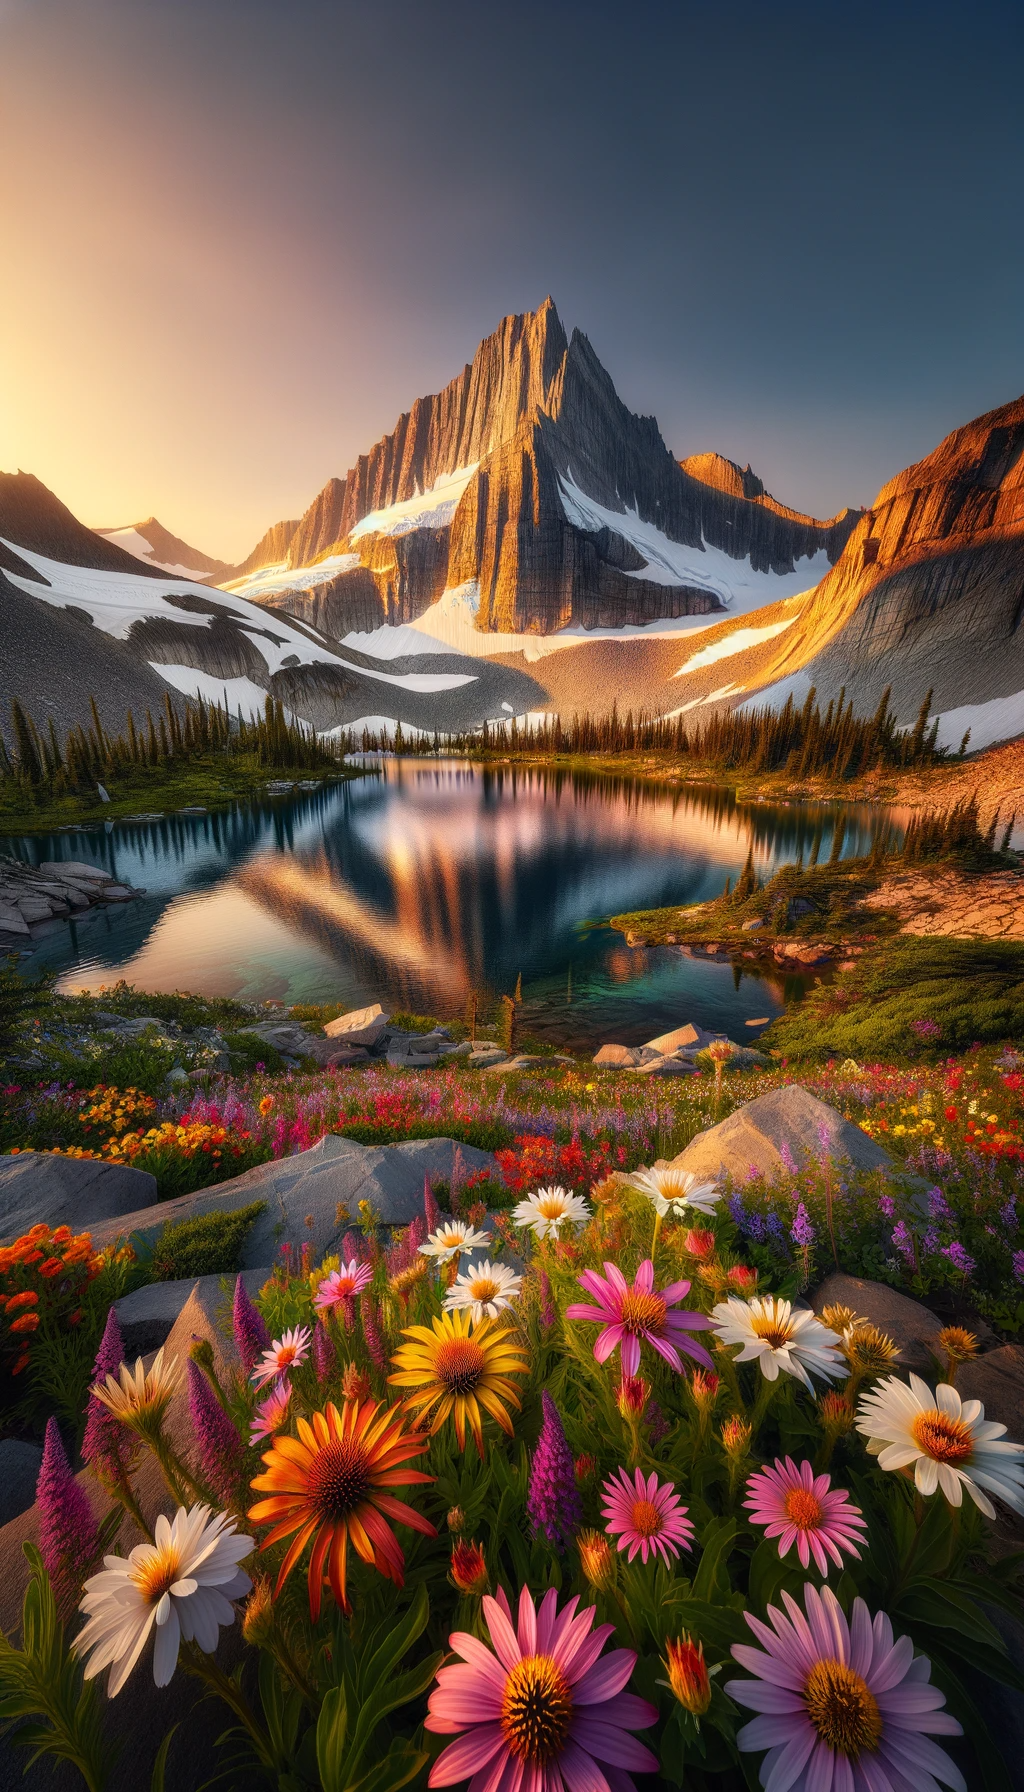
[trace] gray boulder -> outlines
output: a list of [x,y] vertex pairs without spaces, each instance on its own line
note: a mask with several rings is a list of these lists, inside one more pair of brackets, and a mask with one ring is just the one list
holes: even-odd
[[682,1050],[692,1054],[706,1048],[712,1041],[726,1038],[724,1033],[710,1031],[692,1023],[688,1023],[657,1037],[646,1043],[649,1048],[664,1055],[670,1055]]
[[798,1084],[790,1084],[745,1103],[723,1122],[698,1134],[673,1162],[694,1173],[716,1176],[728,1174],[743,1180],[752,1169],[770,1178],[784,1171],[783,1147],[787,1148],[798,1167],[827,1158],[851,1163],[860,1170],[894,1170],[891,1157],[860,1128]]
[[696,1066],[684,1056],[662,1055],[648,1058],[637,1067],[636,1074],[654,1076],[660,1078],[693,1075],[697,1073]]
[[957,1373],[956,1385],[963,1398],[975,1398],[981,1400],[985,1408],[986,1419],[995,1419],[1007,1426],[1009,1441],[1024,1442],[1024,1348],[1013,1343],[1000,1346],[960,1366]]
[[468,1067],[473,1069],[485,1070],[508,1062],[508,1055],[501,1047],[488,1045],[475,1048],[466,1061]]
[[34,1151],[0,1157],[0,1238],[11,1240],[39,1222],[55,1227],[65,1223],[75,1231],[126,1215],[157,1201],[157,1180],[150,1174],[127,1166]]
[[[935,1340],[942,1323],[931,1310],[918,1301],[886,1285],[840,1273],[832,1273],[811,1296],[811,1304],[817,1314],[827,1305],[843,1305],[853,1309],[858,1317],[870,1320],[891,1337],[900,1349],[900,1356],[893,1372],[902,1375],[911,1370],[929,1377],[934,1373]],[[963,1381],[967,1365],[958,1374],[958,1386]]]
[[323,1032],[329,1038],[346,1044],[366,1046],[370,1050],[377,1044],[387,1029],[389,1016],[378,1003],[342,1015],[324,1025]]
[[[254,1268],[275,1260],[282,1245],[310,1243],[315,1259],[338,1247],[362,1200],[369,1201],[382,1224],[403,1226],[421,1213],[425,1175],[433,1181],[450,1180],[456,1150],[460,1150],[466,1171],[494,1171],[494,1155],[446,1138],[415,1140],[392,1146],[366,1146],[331,1133],[310,1150],[258,1166],[218,1186],[158,1204],[92,1228],[94,1241],[104,1245],[120,1234],[139,1233],[146,1239],[156,1238],[163,1225],[204,1214],[229,1212],[262,1200],[267,1208],[248,1233],[241,1252],[242,1268]],[[352,1217],[339,1219],[339,1210]]]
[[[224,1278],[217,1275],[147,1284],[116,1301],[113,1308],[122,1332],[126,1360],[132,1361],[164,1346],[185,1306],[194,1295],[206,1307],[214,1307],[221,1297]],[[253,1296],[273,1272],[269,1266],[245,1271],[243,1278],[247,1291]]]
[[34,1505],[36,1494],[36,1487],[42,1455],[41,1447],[33,1443],[14,1438],[0,1440],[0,1524],[5,1524]]

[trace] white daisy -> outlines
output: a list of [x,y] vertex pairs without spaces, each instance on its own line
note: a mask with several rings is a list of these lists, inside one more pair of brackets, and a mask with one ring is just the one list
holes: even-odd
[[180,1507],[171,1523],[163,1514],[156,1519],[153,1543],[138,1544],[127,1558],[106,1556],[104,1570],[86,1581],[80,1609],[88,1620],[73,1645],[76,1652],[88,1656],[83,1675],[89,1680],[113,1663],[107,1689],[109,1698],[118,1694],[137,1662],[152,1630],[156,1626],[153,1669],[156,1686],[164,1686],[171,1680],[177,1663],[180,1639],[193,1640],[208,1654],[216,1649],[219,1628],[235,1621],[230,1601],[251,1591],[251,1580],[237,1565],[253,1551],[253,1539],[235,1532],[235,1521],[200,1504],[187,1511]]
[[532,1229],[539,1240],[549,1236],[557,1238],[563,1224],[581,1225],[591,1217],[592,1210],[583,1198],[558,1185],[539,1189],[529,1195],[513,1209],[512,1218],[518,1227]]
[[469,1308],[472,1321],[476,1323],[485,1317],[494,1318],[520,1295],[522,1278],[505,1265],[485,1260],[468,1266],[465,1272],[459,1275],[445,1298],[444,1307],[448,1311]]
[[845,1378],[848,1367],[838,1348],[841,1341],[837,1333],[821,1323],[809,1309],[793,1309],[790,1302],[770,1295],[745,1301],[732,1296],[714,1307],[711,1317],[712,1326],[723,1344],[741,1344],[737,1363],[757,1359],[765,1379],[775,1381],[781,1370],[792,1375],[813,1392],[809,1369],[826,1380]]
[[263,1352],[261,1360],[253,1371],[251,1379],[259,1387],[286,1374],[304,1360],[309,1351],[311,1339],[310,1327],[305,1326],[286,1330],[280,1340],[273,1340],[271,1347]]
[[439,1230],[429,1235],[426,1241],[419,1248],[420,1254],[436,1257],[440,1263],[445,1263],[462,1253],[485,1247],[491,1242],[491,1234],[474,1230],[463,1222],[453,1221],[442,1225]]
[[857,1413],[857,1428],[867,1439],[867,1452],[878,1457],[881,1469],[896,1470],[913,1465],[916,1489],[926,1497],[940,1489],[951,1506],[961,1506],[964,1486],[980,1510],[991,1518],[997,1514],[983,1489],[995,1494],[1018,1513],[1024,1513],[1024,1446],[1005,1440],[1006,1425],[984,1419],[984,1406],[977,1400],[962,1401],[956,1387],[940,1383],[933,1393],[922,1378],[911,1373],[909,1386],[891,1375],[862,1398]]
[[671,1165],[639,1170],[630,1177],[630,1183],[653,1204],[659,1217],[663,1218],[671,1211],[676,1219],[686,1217],[687,1208],[710,1218],[721,1195],[721,1189],[715,1181],[701,1181],[696,1174]]
[[121,1364],[116,1378],[109,1373],[104,1383],[94,1385],[91,1392],[118,1420],[146,1436],[150,1436],[158,1432],[167,1409],[181,1382],[182,1370],[178,1358],[172,1358],[165,1364],[161,1347],[148,1370],[139,1356],[134,1371],[125,1363]]

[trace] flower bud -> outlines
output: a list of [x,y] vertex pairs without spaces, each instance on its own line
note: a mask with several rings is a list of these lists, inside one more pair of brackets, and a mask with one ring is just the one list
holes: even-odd
[[714,1255],[716,1244],[715,1235],[713,1231],[705,1229],[694,1228],[687,1231],[684,1240],[683,1248],[688,1255],[702,1260],[707,1259]]
[[579,1535],[577,1541],[582,1571],[588,1582],[598,1591],[607,1591],[613,1583],[615,1576],[615,1561],[614,1554],[605,1536],[595,1530],[584,1530]]
[[248,1644],[258,1647],[265,1646],[273,1632],[274,1620],[271,1582],[266,1576],[258,1575],[255,1579],[242,1616],[242,1636]]
[[597,1459],[589,1453],[583,1452],[575,1458],[574,1469],[577,1482],[582,1484],[593,1478],[597,1469]]
[[453,1547],[451,1559],[451,1579],[458,1590],[465,1595],[481,1595],[488,1590],[488,1575],[484,1553],[476,1542],[459,1538]]
[[820,1395],[817,1403],[818,1417],[823,1430],[828,1438],[833,1441],[852,1432],[855,1419],[853,1404],[846,1394],[833,1390]]
[[668,1674],[668,1684],[676,1699],[685,1709],[698,1718],[707,1711],[711,1701],[711,1687],[702,1644],[695,1643],[684,1633],[679,1641],[669,1640],[666,1645],[667,1658],[663,1664]]
[[345,1400],[360,1402],[369,1398],[372,1391],[370,1380],[355,1364],[350,1362],[345,1367],[341,1382],[341,1392]]
[[645,1411],[650,1394],[650,1387],[643,1377],[623,1376],[616,1390],[616,1400],[620,1413],[625,1420],[638,1419]]
[[751,1426],[737,1416],[731,1416],[724,1421],[721,1431],[722,1443],[727,1455],[735,1461],[740,1462],[747,1454],[751,1436]]
[[966,1361],[976,1355],[978,1350],[978,1340],[976,1335],[959,1326],[946,1326],[941,1329],[936,1338],[936,1342],[940,1350],[944,1352],[949,1362],[954,1364]]
[[456,1505],[449,1509],[446,1520],[447,1528],[453,1534],[460,1535],[466,1527],[466,1519],[464,1511],[460,1506]]
[[731,1267],[728,1272],[728,1281],[731,1287],[743,1295],[749,1295],[755,1290],[758,1280],[758,1272],[755,1267],[743,1264],[738,1264]]
[[690,1388],[691,1394],[701,1413],[711,1412],[716,1402],[721,1379],[713,1372],[695,1369],[690,1379]]

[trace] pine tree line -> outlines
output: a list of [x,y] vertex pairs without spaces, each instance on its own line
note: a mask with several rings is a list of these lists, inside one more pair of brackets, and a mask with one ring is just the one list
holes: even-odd
[[0,780],[12,780],[40,796],[83,791],[134,768],[154,768],[196,759],[215,751],[227,757],[252,756],[264,767],[317,770],[335,765],[342,755],[344,743],[322,742],[311,728],[287,717],[280,701],[268,694],[263,716],[249,720],[231,716],[227,706],[199,699],[190,700],[180,715],[168,694],[156,721],[149,710],[141,728],[128,710],[124,732],[115,736],[105,730],[95,699],[90,696],[91,723],[72,726],[62,746],[52,718],[43,732],[16,698],[11,703],[12,752],[0,736]]
[[[938,718],[931,718],[932,691],[927,692],[913,729],[901,729],[890,707],[891,688],[886,688],[873,717],[857,717],[844,689],[822,712],[813,686],[799,708],[790,696],[781,709],[720,710],[701,722],[684,716],[654,717],[628,711],[621,717],[616,705],[606,717],[578,714],[570,718],[546,715],[535,721],[483,722],[481,729],[463,734],[404,737],[399,725],[392,741],[363,729],[363,751],[391,750],[412,754],[458,753],[478,758],[491,752],[558,757],[645,751],[664,752],[721,768],[761,772],[781,771],[798,778],[823,773],[845,782],[871,770],[917,767],[942,761],[950,755],[937,746]],[[965,734],[959,753],[965,753],[969,736]]]

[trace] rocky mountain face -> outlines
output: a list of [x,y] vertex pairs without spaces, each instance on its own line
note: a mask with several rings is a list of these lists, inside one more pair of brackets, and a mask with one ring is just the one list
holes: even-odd
[[[419,617],[446,589],[473,586],[478,594],[478,629],[547,634],[568,624],[613,627],[729,610],[729,560],[758,574],[793,574],[801,559],[824,553],[834,561],[857,519],[851,510],[825,524],[789,511],[758,489],[713,477],[719,457],[699,457],[699,467],[675,461],[653,419],[627,410],[584,334],[567,336],[550,298],[536,313],[506,317],[455,380],[437,394],[420,399],[344,478],[329,480],[287,543],[289,570],[323,566],[332,609],[342,616],[366,602],[368,572],[379,598],[382,619],[394,624]],[[308,578],[290,585],[283,575],[275,601],[307,616],[314,588]]]
[[955,430],[928,456],[893,479],[861,517],[835,566],[816,588],[795,626],[781,637],[765,673],[770,682],[800,672],[830,698],[844,685],[860,711],[874,704],[886,685],[892,685],[896,711],[908,720],[931,686],[937,712],[954,710],[1024,693],[1024,401],[1023,397]]
[[221,583],[235,575],[238,569],[228,563],[209,557],[172,534],[153,516],[142,521],[119,529],[94,531],[101,538],[118,546],[147,565],[159,571],[201,582]]
[[[0,537],[63,563],[106,570],[139,573],[141,564],[137,558],[82,524],[64,504],[34,475],[19,471],[15,474],[0,473]],[[28,570],[24,562],[16,563],[0,538],[0,567],[23,572]],[[163,576],[155,569],[146,569],[154,576]]]

